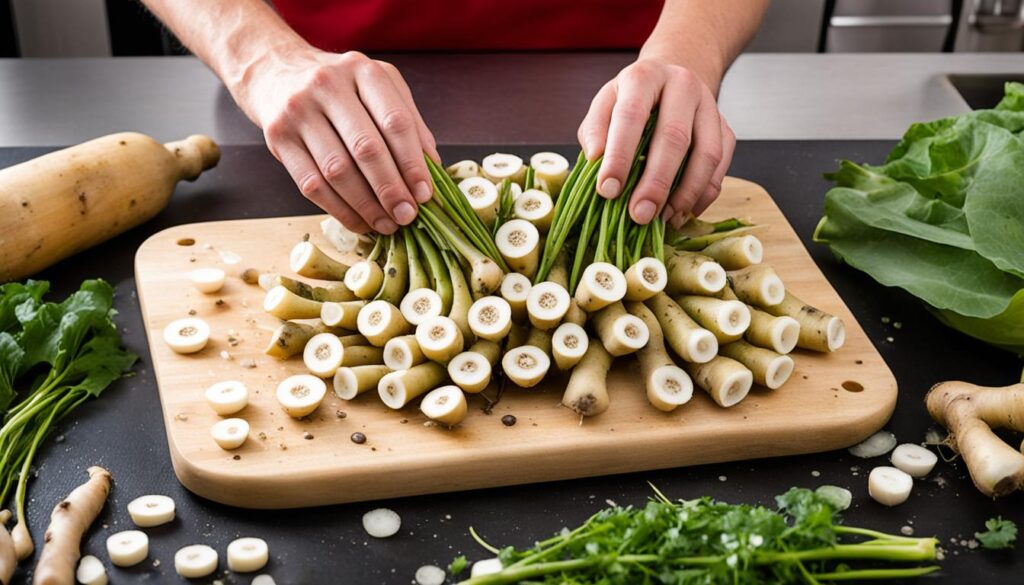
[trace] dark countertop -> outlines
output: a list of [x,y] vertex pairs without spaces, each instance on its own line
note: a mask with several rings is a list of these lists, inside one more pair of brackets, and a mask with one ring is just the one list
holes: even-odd
[[[250,511],[222,506],[191,495],[178,484],[171,469],[159,403],[135,291],[132,265],[135,248],[150,234],[175,224],[232,218],[306,214],[318,211],[299,196],[283,170],[261,146],[225,146],[221,164],[194,183],[181,185],[170,206],[153,221],[42,273],[62,296],[86,277],[103,277],[117,286],[119,318],[128,345],[142,356],[136,376],[119,381],[99,399],[83,405],[60,429],[61,442],[49,441],[39,456],[36,477],[30,485],[30,526],[39,544],[53,504],[84,477],[86,466],[101,463],[112,471],[116,483],[108,505],[83,544],[83,551],[106,559],[104,540],[113,532],[133,528],[124,506],[142,494],[163,493],[176,499],[179,517],[170,525],[150,530],[150,560],[130,570],[110,568],[111,582],[182,582],[173,571],[173,552],[186,544],[206,543],[222,551],[237,536],[261,536],[269,542],[272,560],[265,570],[281,585],[312,583],[409,583],[417,567],[426,563],[444,566],[459,553],[476,560],[490,556],[474,544],[467,531],[471,525],[493,544],[522,546],[580,522],[611,499],[620,504],[641,504],[650,494],[649,481],[673,498],[711,495],[724,501],[771,503],[773,496],[793,486],[812,487],[827,483],[848,487],[854,494],[854,507],[845,515],[849,523],[895,532],[910,524],[917,535],[937,535],[947,549],[944,571],[928,583],[1007,582],[1019,579],[1024,562],[1007,553],[973,551],[949,544],[950,538],[969,538],[989,517],[999,514],[1024,523],[1021,495],[991,502],[974,490],[961,462],[940,462],[930,478],[917,482],[909,503],[886,510],[867,497],[867,471],[885,460],[861,461],[843,451],[795,457],[750,461],[292,511]],[[896,375],[901,391],[896,413],[888,426],[902,442],[921,442],[931,423],[921,401],[926,390],[938,381],[965,377],[982,384],[1012,384],[1020,372],[1020,360],[941,327],[922,307],[899,291],[885,289],[859,273],[836,263],[826,249],[809,242],[827,185],[819,173],[832,168],[839,157],[880,162],[891,142],[740,142],[730,174],[757,181],[773,194],[827,276],[842,295]],[[361,528],[361,514],[382,505],[400,513],[404,528],[390,540],[373,540]],[[0,168],[46,152],[38,148],[0,149]],[[486,155],[493,147],[442,147],[445,160]],[[225,573],[223,583],[250,583],[251,577]],[[882,315],[904,323],[899,331],[880,323]],[[512,148],[524,154],[543,147]],[[16,582],[25,582],[26,562]]]

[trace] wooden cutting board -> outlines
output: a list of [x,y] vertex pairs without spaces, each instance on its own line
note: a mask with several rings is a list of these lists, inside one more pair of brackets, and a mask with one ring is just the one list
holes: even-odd
[[[287,258],[290,248],[306,234],[327,250],[318,225],[323,216],[226,221],[176,226],[152,236],[140,248],[135,259],[138,290],[158,382],[172,462],[178,478],[190,491],[215,501],[248,508],[286,508],[358,501],[831,450],[855,444],[885,425],[895,406],[897,390],[895,378],[834,289],[827,282],[770,196],[756,183],[730,178],[706,218],[744,217],[769,227],[758,234],[764,243],[767,258],[795,295],[846,320],[847,343],[839,352],[828,355],[797,350],[795,374],[785,386],[773,392],[756,386],[743,402],[729,409],[719,408],[698,388],[692,401],[671,413],[658,412],[646,402],[635,358],[620,358],[609,380],[612,405],[606,413],[584,421],[558,404],[566,379],[555,377],[528,391],[510,386],[490,415],[484,414],[485,396],[470,396],[470,416],[453,431],[430,425],[414,404],[398,412],[387,409],[372,392],[348,403],[329,394],[320,408],[304,420],[294,420],[283,414],[273,395],[279,380],[305,371],[300,356],[283,362],[261,353],[278,321],[261,310],[263,291],[238,279],[248,266],[289,275]],[[250,405],[238,414],[252,425],[249,440],[234,452],[219,449],[208,430],[219,418],[203,402],[204,389],[217,381],[239,379],[250,388]],[[173,353],[161,339],[164,326],[193,312],[211,325],[211,342],[201,353],[185,356]],[[206,266],[223,267],[230,277],[221,292],[206,296],[189,285],[188,271]],[[349,440],[354,431],[367,436],[364,445]],[[502,416],[515,415],[515,426],[503,425]]]

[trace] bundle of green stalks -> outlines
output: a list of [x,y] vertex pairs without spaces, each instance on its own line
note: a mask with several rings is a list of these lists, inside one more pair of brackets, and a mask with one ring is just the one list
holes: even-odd
[[530,388],[555,375],[566,376],[562,404],[582,417],[604,413],[611,403],[605,378],[615,359],[636,354],[650,404],[668,412],[690,401],[695,383],[723,408],[739,403],[755,383],[773,391],[783,385],[794,370],[793,348],[833,352],[843,344],[843,321],[807,305],[787,291],[780,277],[762,261],[764,249],[748,222],[733,219],[712,223],[693,220],[678,230],[666,230],[660,218],[647,225],[634,224],[627,211],[633,189],[642,174],[655,118],[652,114],[621,197],[607,201],[594,190],[601,159],[587,161],[581,153],[572,169],[567,158],[552,152],[536,153],[528,162],[512,154],[495,153],[478,162],[463,160],[444,169],[428,160],[436,195],[422,207],[417,221],[393,234],[356,238],[331,219],[324,223],[327,241],[351,243],[339,252],[356,254],[359,260],[349,265],[307,240],[296,245],[289,258],[292,272],[313,282],[276,274],[261,274],[257,280],[268,291],[263,308],[282,320],[266,351],[282,360],[301,353],[312,375],[333,379],[335,394],[348,401],[374,389],[387,406],[398,409],[417,401],[427,417],[451,427],[466,417],[466,395],[482,392],[499,376],[521,388]]

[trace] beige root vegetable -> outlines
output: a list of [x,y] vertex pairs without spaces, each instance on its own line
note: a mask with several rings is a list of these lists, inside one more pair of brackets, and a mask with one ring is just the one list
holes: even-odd
[[427,362],[406,370],[392,372],[382,377],[378,385],[378,393],[384,404],[393,409],[399,409],[421,395],[435,388],[445,380],[446,370],[443,365],[433,362]]
[[495,220],[498,206],[498,190],[495,184],[485,177],[469,177],[459,181],[458,186],[473,210],[483,223],[489,226],[493,224]]
[[574,299],[583,310],[591,314],[623,299],[627,290],[627,282],[625,276],[615,265],[604,262],[593,262],[585,268],[578,284],[575,294]]
[[710,361],[717,353],[719,345],[717,339],[713,333],[701,327],[680,308],[678,304],[665,293],[658,293],[646,301],[647,305],[655,315],[661,327],[665,339],[674,352],[685,361],[693,363],[704,363]]
[[507,336],[512,326],[512,311],[508,302],[501,297],[493,296],[488,296],[479,299],[472,304],[468,312],[468,319],[469,327],[476,336],[483,339],[494,341],[499,341]]
[[553,197],[558,197],[569,173],[569,162],[565,157],[553,152],[539,152],[530,157],[530,166],[534,168],[535,174],[535,182],[543,189]]
[[756,346],[770,349],[781,354],[788,354],[795,348],[799,340],[801,328],[799,323],[791,317],[785,315],[775,316],[754,307],[747,305],[751,318],[750,325],[744,335],[747,341]]
[[324,302],[321,306],[320,319],[326,325],[332,327],[338,327],[350,330],[356,330],[358,326],[358,315],[361,309],[369,303],[363,299],[343,302]]
[[481,162],[481,168],[484,175],[494,183],[500,183],[503,179],[508,178],[512,180],[512,182],[522,186],[525,178],[526,171],[526,167],[520,157],[511,154],[499,153],[494,153],[483,158]]
[[414,326],[418,325],[424,320],[432,317],[441,315],[443,311],[443,302],[439,294],[432,289],[424,288],[418,288],[408,292],[402,299],[400,305],[400,309],[407,322]]
[[[275,330],[268,345],[264,350],[265,354],[280,359],[286,359],[302,352],[305,346],[312,337],[320,333],[329,332],[339,332],[337,330],[327,327],[320,323],[314,325],[293,321],[286,321]],[[345,341],[343,337],[343,346]]]
[[482,176],[482,173],[478,164],[472,160],[462,160],[451,165],[446,168],[446,172],[452,179],[457,181],[471,177]]
[[33,583],[37,585],[73,585],[76,566],[81,555],[80,546],[82,537],[103,508],[111,487],[111,477],[109,472],[98,466],[88,468],[89,480],[76,488],[54,508],[44,539],[44,545],[34,572]]
[[398,307],[386,301],[379,300],[370,302],[360,310],[357,319],[357,326],[360,333],[375,347],[383,347],[387,341],[396,336],[404,335],[412,330],[410,324],[406,321]]
[[416,339],[415,335],[405,335],[391,339],[384,345],[383,354],[384,365],[393,370],[399,370],[408,369],[415,365],[424,362],[427,358],[423,353]]
[[540,252],[540,234],[537,227],[528,221],[521,219],[514,219],[506,222],[500,226],[495,235],[495,242],[498,250],[511,270],[522,274],[529,278],[534,276],[538,267]]
[[727,237],[712,243],[700,252],[710,257],[720,264],[725,270],[737,270],[761,263],[763,259],[763,245],[757,237],[749,235]]
[[525,344],[517,346],[506,352],[502,359],[503,370],[508,378],[517,385],[524,388],[533,387],[542,381],[550,368],[551,338],[549,332],[536,328],[531,328]]
[[725,271],[719,264],[709,257],[695,252],[678,251],[670,247],[665,247],[665,260],[667,272],[667,282],[664,291],[673,296],[684,294],[701,295],[712,295],[717,293],[725,287],[727,280]]
[[574,367],[584,356],[589,344],[589,338],[582,326],[567,322],[560,325],[552,335],[552,355],[558,369],[565,371]]
[[624,299],[632,301],[643,301],[664,290],[667,284],[667,271],[664,264],[655,258],[647,257],[641,259],[627,269],[625,273],[627,287]]
[[363,260],[352,265],[345,274],[344,281],[345,286],[355,294],[355,296],[361,299],[369,299],[375,296],[383,283],[384,275],[383,269],[375,261]]
[[473,296],[462,271],[457,262],[452,257],[445,257],[448,263],[449,273],[452,284],[452,301],[448,316],[451,320],[455,322],[461,332],[465,344],[474,341],[476,336],[469,322],[469,311],[473,304]]
[[661,327],[655,315],[647,306],[640,302],[627,302],[625,306],[626,310],[645,324],[650,332],[647,344],[637,352],[644,380],[647,398],[654,407],[665,412],[669,412],[692,399],[693,389],[692,381],[685,371],[677,366],[667,352]]
[[264,299],[263,307],[265,311],[282,320],[303,319],[314,319],[320,317],[323,303],[301,297],[282,286],[276,286],[267,293]]
[[304,241],[297,244],[292,250],[289,257],[289,262],[291,270],[299,275],[314,279],[340,281],[344,279],[349,266],[329,256],[313,243],[308,241]]
[[516,323],[523,323],[527,318],[527,299],[530,293],[532,286],[531,280],[524,275],[513,272],[505,275],[501,283],[499,293],[509,304],[512,314],[512,320]]
[[527,298],[527,313],[531,324],[536,328],[544,330],[552,329],[558,325],[569,309],[570,305],[570,296],[567,290],[561,285],[551,281],[544,281],[532,287]]
[[777,353],[771,350],[755,346],[741,340],[726,344],[720,347],[720,355],[731,358],[741,363],[752,372],[754,382],[760,385],[774,390],[782,386],[787,381],[794,370],[794,361],[790,356]]
[[615,302],[602,309],[593,315],[594,326],[604,347],[611,355],[616,357],[633,353],[642,348],[647,344],[649,337],[649,331],[645,323],[637,317],[626,312],[625,308],[621,302]]
[[450,385],[437,388],[426,394],[421,402],[420,409],[423,414],[432,420],[448,427],[452,427],[462,422],[465,418],[468,410],[466,398],[463,392],[458,386]]
[[[563,248],[557,255],[554,264],[549,272],[547,280],[556,284],[567,290],[569,278],[568,268],[569,260],[567,248]],[[569,306],[562,319],[564,322],[573,323],[581,327],[585,325],[589,317],[588,313],[582,309],[574,298],[570,298],[569,302]]]
[[613,358],[605,349],[603,344],[592,339],[583,358],[573,369],[562,399],[562,404],[583,416],[595,416],[607,410],[611,402],[607,390],[607,375],[612,363]]
[[322,378],[332,377],[337,369],[341,365],[343,360],[344,348],[338,336],[331,333],[323,333],[313,336],[307,343],[303,352],[303,360],[306,367],[312,374]]
[[744,304],[739,301],[723,300],[711,297],[695,296],[689,295],[675,298],[681,308],[697,323],[714,334],[720,344],[738,340],[748,328],[751,320],[750,312]]
[[11,536],[6,527],[6,523],[11,519],[11,512],[3,509],[0,513],[0,582],[4,585],[10,585],[12,578],[17,566],[18,560],[15,551],[15,547]]
[[929,391],[925,399],[927,410],[934,420],[950,431],[946,442],[963,457],[975,486],[984,494],[991,497],[1005,496],[1024,487],[1024,454],[1009,445],[993,432],[995,428],[1024,432],[1024,384],[1020,383],[1003,387],[984,387],[961,381],[950,381],[935,385]]
[[342,367],[337,370],[333,379],[333,389],[337,397],[346,400],[351,400],[365,392],[378,388],[380,380],[392,370],[385,365],[362,365],[360,366]]
[[784,299],[775,306],[761,308],[775,316],[788,316],[796,320],[800,327],[797,345],[802,348],[823,352],[831,352],[839,350],[845,342],[845,325],[839,317],[824,312],[816,308],[806,304],[788,291],[784,291]]
[[554,206],[551,196],[546,192],[536,189],[526,189],[515,201],[513,211],[515,217],[532,223],[542,233],[547,233],[554,216]]
[[707,392],[716,403],[723,407],[730,407],[740,402],[748,395],[753,383],[753,373],[738,361],[724,356],[717,356],[705,364],[687,364],[686,368],[695,383]]
[[341,338],[343,350],[341,363],[339,367],[352,367],[366,365],[383,365],[383,349],[375,346],[346,344],[345,337]]
[[215,142],[204,136],[191,136],[184,140],[162,144],[140,133],[120,133],[106,136],[0,170],[0,233],[5,235],[3,253],[0,257],[0,282],[21,280],[71,255],[91,247],[150,219],[166,205],[178,181],[196,179],[201,173],[217,164],[220,154]]
[[450,379],[464,391],[468,393],[478,393],[484,390],[490,381],[493,367],[500,356],[500,348],[498,344],[488,340],[480,339],[471,346],[468,350],[457,355],[449,362],[447,368]]
[[464,337],[461,330],[455,321],[448,317],[440,316],[426,320],[416,327],[415,337],[421,351],[428,359],[441,363],[446,363],[464,349]]
[[266,273],[259,276],[258,282],[261,288],[268,291],[278,286],[282,286],[295,294],[307,299],[322,302],[344,302],[358,299],[342,282],[333,283],[326,286],[314,286],[298,280],[270,273]]
[[302,374],[288,377],[278,385],[275,395],[278,402],[288,416],[299,419],[313,412],[318,408],[326,393],[326,383],[318,377]]
[[761,264],[749,267],[729,274],[729,281],[732,289],[737,298],[745,303],[760,307],[771,312],[771,308],[783,302],[786,294],[786,289],[781,279],[770,266]]

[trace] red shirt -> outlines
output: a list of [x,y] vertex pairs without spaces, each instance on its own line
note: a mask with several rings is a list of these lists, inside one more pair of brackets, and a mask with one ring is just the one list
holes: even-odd
[[274,0],[277,9],[286,22],[315,47],[336,52],[351,50],[378,51],[460,50],[638,49],[653,29],[664,0]]

